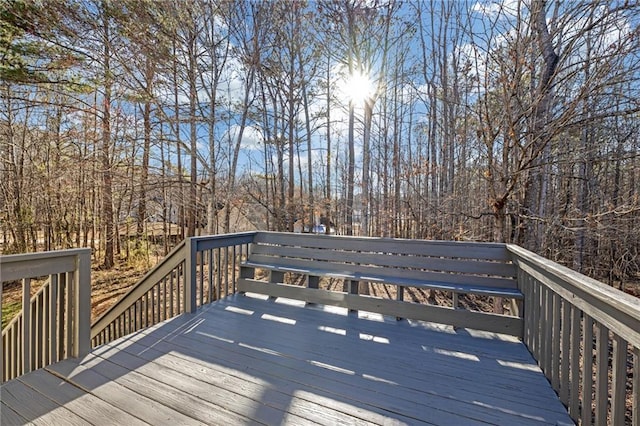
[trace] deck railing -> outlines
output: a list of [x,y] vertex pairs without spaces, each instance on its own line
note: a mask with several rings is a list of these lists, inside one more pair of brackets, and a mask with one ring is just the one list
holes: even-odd
[[[597,424],[640,424],[640,300],[514,245],[506,245],[517,271],[518,288],[525,294],[522,312],[523,340],[576,423],[584,425]],[[23,280],[25,309],[3,332],[2,370],[5,380],[66,356],[84,353],[89,348],[88,313],[81,306],[88,306],[88,292],[84,292],[88,278],[88,250],[74,250],[52,254],[2,256],[2,281]],[[245,233],[190,238],[179,245],[120,300],[93,324],[90,331],[91,345],[96,346],[186,312],[193,312],[199,307],[236,292],[241,260],[246,259],[256,234],[263,241],[270,233],[249,232]],[[30,278],[44,275],[49,277],[47,283],[33,298],[29,299]],[[375,311],[377,305],[367,296],[360,296],[348,293],[349,300],[360,297],[370,301],[355,304]],[[466,315],[463,311],[454,309],[452,314]]]
[[583,425],[606,425],[640,424],[640,300],[517,246],[507,245],[517,267],[519,285],[525,296],[524,329],[524,341],[573,419]]
[[[21,310],[2,331],[0,342],[0,382],[12,379],[33,370],[69,357],[78,357],[87,354],[90,349],[89,329],[90,319],[90,249],[74,249],[60,251],[26,254],[0,256],[0,306],[2,306],[2,289],[5,282],[21,281],[22,291]],[[43,284],[32,297],[32,281],[37,279],[45,280]]]
[[194,312],[198,307],[212,302],[235,292],[236,275],[239,268],[239,263],[248,250],[247,245],[253,240],[254,232],[189,238],[174,248],[164,260],[146,274],[129,292],[92,324],[91,329],[92,347],[100,345],[186,312]]

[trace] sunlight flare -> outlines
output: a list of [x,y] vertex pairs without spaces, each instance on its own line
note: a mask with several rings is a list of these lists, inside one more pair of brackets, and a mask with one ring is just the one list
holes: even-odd
[[359,106],[363,105],[365,101],[373,96],[375,91],[374,84],[371,78],[367,73],[357,70],[356,70],[344,80],[343,86],[342,90],[346,99],[352,102],[355,106]]

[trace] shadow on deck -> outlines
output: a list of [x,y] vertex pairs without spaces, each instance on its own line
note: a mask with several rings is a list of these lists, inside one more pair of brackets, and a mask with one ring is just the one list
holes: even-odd
[[[90,325],[90,251],[86,249],[4,256],[0,257],[0,295],[3,281],[22,280],[24,309],[2,331],[0,345],[2,425],[29,422],[48,424],[237,424],[252,423],[275,424],[527,424],[532,423],[637,424],[640,416],[640,300],[512,244],[290,234],[259,231],[246,233],[193,237],[181,242],[104,314]],[[437,305],[411,297],[417,292],[436,292],[444,298]],[[367,283],[393,290],[378,296],[360,292]],[[49,277],[36,294],[29,298],[32,278]],[[343,283],[338,287],[326,287],[328,279]],[[483,305],[469,306],[468,300],[483,301]]]
[[525,346],[514,337],[413,321],[398,321],[375,314],[349,312],[345,309],[254,295],[234,295],[201,308],[196,313],[179,316],[99,347],[81,360],[69,359],[25,375],[2,386],[2,425],[29,422],[52,424],[137,424],[144,422],[155,424],[245,424],[249,423],[288,424],[573,424],[566,411]]

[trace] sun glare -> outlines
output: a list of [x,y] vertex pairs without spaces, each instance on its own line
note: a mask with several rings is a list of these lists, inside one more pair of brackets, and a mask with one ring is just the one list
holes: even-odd
[[359,71],[354,71],[345,81],[343,90],[347,99],[353,102],[354,106],[360,106],[364,104],[365,100],[373,96],[374,94],[374,85],[370,77],[365,73]]

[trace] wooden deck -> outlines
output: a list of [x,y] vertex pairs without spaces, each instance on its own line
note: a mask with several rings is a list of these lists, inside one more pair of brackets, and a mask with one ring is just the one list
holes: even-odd
[[305,307],[303,302],[236,295],[206,306],[193,315],[180,316],[98,348],[81,360],[66,360],[8,382],[1,387],[1,425],[29,423],[39,424],[226,424],[445,424],[574,424],[524,345],[514,338],[417,322],[399,321],[373,314],[349,313],[344,309],[314,305]]

